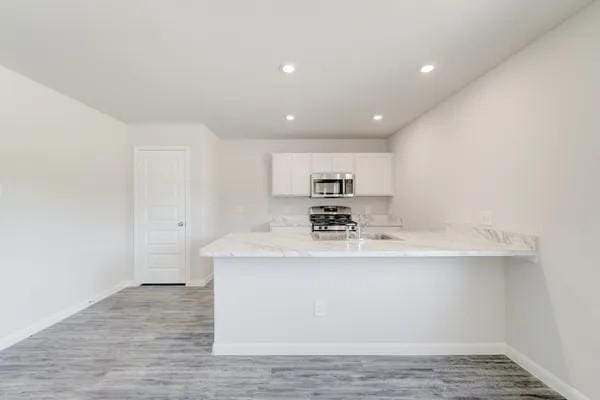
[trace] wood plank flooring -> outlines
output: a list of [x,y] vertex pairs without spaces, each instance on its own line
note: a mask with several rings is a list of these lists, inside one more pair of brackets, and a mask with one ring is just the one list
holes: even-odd
[[97,399],[321,399],[326,400],[383,399],[563,399],[504,356],[416,357],[335,356],[217,357],[210,354],[213,332],[212,288],[158,287],[149,286],[126,289],[0,353],[0,399],[55,399],[68,400]]

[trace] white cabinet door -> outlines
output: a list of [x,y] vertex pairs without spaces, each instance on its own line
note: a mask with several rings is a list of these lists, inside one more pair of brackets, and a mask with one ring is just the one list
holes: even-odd
[[293,154],[292,157],[291,180],[291,196],[310,196],[310,185],[311,163],[311,154]]
[[332,154],[332,172],[341,172],[354,173],[354,156],[351,154]]
[[335,153],[316,153],[312,154],[311,171],[315,173],[326,172],[354,172],[354,159],[353,154]]
[[311,171],[314,173],[332,172],[333,171],[331,154],[312,154]]
[[310,191],[311,155],[300,153],[296,154],[290,153],[277,153],[272,155],[272,192],[273,196],[310,196]]
[[392,155],[389,153],[366,153],[355,155],[355,195],[360,196],[393,196],[392,181]]
[[272,194],[275,196],[284,196],[291,195],[292,191],[292,153],[280,153],[272,155]]

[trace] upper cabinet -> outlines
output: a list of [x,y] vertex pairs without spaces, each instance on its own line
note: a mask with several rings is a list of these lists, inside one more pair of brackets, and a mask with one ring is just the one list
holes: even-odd
[[354,154],[334,153],[316,153],[312,155],[311,172],[315,173],[322,172],[354,172]]
[[390,153],[364,153],[355,155],[354,159],[355,163],[355,196],[393,196],[392,168],[393,160],[393,155]]
[[272,194],[275,196],[310,196],[311,154],[301,153],[279,153],[272,156]]
[[272,193],[274,196],[283,195],[291,195],[291,185],[292,163],[292,154],[286,154],[280,153],[272,155]]
[[311,158],[311,154],[292,154],[292,161],[291,184],[291,196],[310,196],[310,178]]
[[355,196],[393,196],[392,167],[393,157],[392,153],[304,153],[274,153],[272,157],[272,196],[285,196],[306,197],[310,196],[310,174],[322,172],[349,172],[355,174]]

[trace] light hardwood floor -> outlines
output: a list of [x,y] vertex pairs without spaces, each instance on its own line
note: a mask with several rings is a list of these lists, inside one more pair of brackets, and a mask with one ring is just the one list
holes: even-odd
[[210,354],[213,335],[212,288],[160,287],[128,288],[42,332],[0,353],[0,399],[120,399],[353,399],[563,399],[504,356],[416,357],[333,356],[217,357]]

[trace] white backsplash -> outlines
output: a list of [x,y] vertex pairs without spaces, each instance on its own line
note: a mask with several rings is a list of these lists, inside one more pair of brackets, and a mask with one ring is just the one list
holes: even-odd
[[280,215],[308,214],[308,208],[312,206],[329,205],[346,206],[351,207],[353,214],[388,214],[389,198],[385,197],[353,197],[355,198],[333,199],[290,198],[271,198],[269,202],[269,214],[273,217]]

